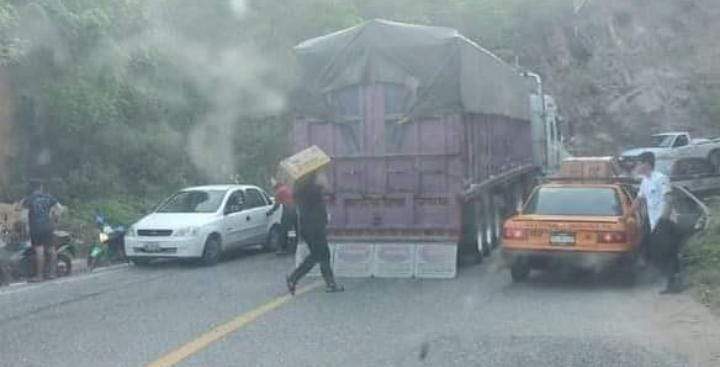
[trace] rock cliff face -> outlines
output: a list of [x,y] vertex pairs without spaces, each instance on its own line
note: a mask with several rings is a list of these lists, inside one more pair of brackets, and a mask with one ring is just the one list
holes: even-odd
[[557,95],[565,116],[576,138],[574,150],[579,154],[614,153],[625,147],[640,144],[651,133],[669,130],[688,130],[698,136],[720,136],[720,21],[720,0],[588,0],[580,10],[558,17],[524,52],[524,57],[543,73],[551,92]]

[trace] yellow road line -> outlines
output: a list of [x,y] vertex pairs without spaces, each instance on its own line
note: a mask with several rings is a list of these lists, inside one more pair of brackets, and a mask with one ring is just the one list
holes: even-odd
[[[178,363],[206,348],[213,343],[218,341],[223,338],[247,325],[254,321],[264,314],[275,309],[291,300],[292,296],[288,294],[274,299],[225,323],[215,327],[206,333],[168,353],[160,358],[146,365],[146,367],[167,367],[174,366]],[[297,290],[296,296],[300,295],[320,286],[323,282],[316,282]]]

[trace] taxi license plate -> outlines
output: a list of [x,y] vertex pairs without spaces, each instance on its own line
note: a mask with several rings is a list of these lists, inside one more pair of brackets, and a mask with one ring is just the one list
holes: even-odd
[[159,252],[161,251],[160,244],[155,242],[147,242],[149,243],[144,243],[144,244],[143,248],[145,252]]
[[561,246],[571,246],[575,244],[575,236],[574,234],[562,233],[553,233],[555,234],[551,234],[550,239],[551,244]]

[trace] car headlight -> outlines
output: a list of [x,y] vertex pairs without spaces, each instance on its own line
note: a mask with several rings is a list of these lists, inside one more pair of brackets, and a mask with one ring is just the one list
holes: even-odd
[[125,233],[125,236],[128,237],[137,237],[137,232],[135,228],[134,227],[129,227]]
[[186,228],[181,228],[173,232],[173,236],[178,237],[193,237],[197,236],[199,232],[199,228],[197,227],[184,227]]

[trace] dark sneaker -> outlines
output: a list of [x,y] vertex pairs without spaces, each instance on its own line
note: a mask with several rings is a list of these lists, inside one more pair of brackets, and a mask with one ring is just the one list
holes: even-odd
[[296,284],[291,280],[289,276],[287,277],[286,278],[286,283],[289,293],[294,296],[295,294]]
[[334,284],[328,285],[325,290],[328,293],[342,292],[344,291],[344,287],[335,283]]

